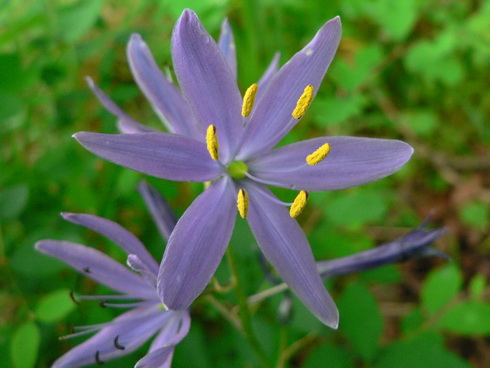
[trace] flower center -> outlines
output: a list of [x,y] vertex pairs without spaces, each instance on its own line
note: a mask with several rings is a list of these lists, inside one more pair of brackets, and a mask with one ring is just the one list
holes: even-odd
[[248,167],[246,163],[242,161],[234,161],[229,164],[229,165],[227,169],[229,174],[231,178],[236,179],[242,179],[246,177],[246,173],[248,173]]

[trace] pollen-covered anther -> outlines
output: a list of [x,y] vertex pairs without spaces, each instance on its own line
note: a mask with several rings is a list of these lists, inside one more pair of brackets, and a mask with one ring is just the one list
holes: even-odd
[[206,138],[207,148],[210,155],[213,160],[217,161],[219,157],[219,144],[218,140],[216,127],[214,125],[210,125],[207,129]]
[[297,195],[290,208],[290,217],[295,218],[301,214],[305,207],[309,196],[307,192],[305,191],[300,191],[298,195]]
[[330,147],[329,143],[325,143],[316,150],[311,154],[306,157],[306,160],[307,164],[311,166],[316,165],[322,161],[326,158],[330,151]]
[[251,112],[254,105],[255,99],[258,89],[258,84],[254,82],[246,91],[243,99],[242,110],[242,116],[245,117],[249,116]]
[[238,211],[240,215],[242,218],[246,218],[248,213],[249,201],[248,193],[243,189],[240,189],[238,193],[237,200],[237,205]]
[[304,116],[310,105],[313,99],[314,91],[314,87],[311,85],[307,85],[309,86],[306,86],[303,93],[299,99],[298,100],[295,108],[292,113],[292,116],[296,119],[300,119]]

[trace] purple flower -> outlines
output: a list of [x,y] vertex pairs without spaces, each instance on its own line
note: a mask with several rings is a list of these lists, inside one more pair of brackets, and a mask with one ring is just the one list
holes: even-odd
[[[414,150],[402,141],[351,137],[323,137],[311,139],[273,149],[300,120],[308,108],[333,58],[340,40],[341,26],[338,16],[327,22],[309,43],[278,71],[276,57],[258,84],[253,84],[242,98],[236,83],[236,60],[232,34],[226,21],[218,46],[205,30],[194,12],[185,10],[175,26],[172,38],[173,65],[182,93],[159,70],[146,45],[137,34],[132,37],[127,50],[130,66],[137,83],[171,133],[159,133],[140,124],[123,112],[91,82],[92,88],[104,105],[117,116],[120,129],[127,134],[113,135],[82,132],[74,136],[88,150],[112,162],[152,176],[176,181],[213,182],[193,203],[178,222],[169,240],[159,272],[157,283],[158,292],[164,304],[174,310],[186,309],[203,290],[218,266],[229,242],[235,222],[237,205],[241,216],[246,218],[265,256],[304,303],[321,321],[334,328],[338,325],[338,310],[323,285],[307,240],[298,223],[292,218],[298,215],[306,203],[307,191],[335,190],[357,186],[390,175],[406,163]],[[265,185],[271,185],[301,191],[293,204],[280,201]]]
[[[95,231],[115,242],[128,254],[127,263],[130,268],[138,273],[133,272],[98,250],[66,241],[44,240],[36,243],[36,250],[59,259],[68,264],[84,275],[122,294],[106,295],[77,295],[76,300],[100,300],[103,307],[127,308],[131,309],[109,322],[76,328],[80,331],[67,337],[73,337],[97,332],[94,336],[66,353],[53,363],[53,368],[76,367],[99,363],[125,355],[135,350],[156,335],[150,347],[148,354],[138,361],[135,367],[156,368],[170,367],[175,346],[187,335],[190,325],[190,317],[187,310],[173,311],[164,309],[156,290],[156,283],[159,266],[140,241],[131,233],[112,221],[96,216],[84,214],[62,213],[64,219]],[[151,198],[152,189],[142,183],[140,189],[146,201],[151,201],[160,222],[165,222],[168,214],[161,211],[163,202],[161,198]],[[172,228],[172,220],[167,220],[167,227]]]

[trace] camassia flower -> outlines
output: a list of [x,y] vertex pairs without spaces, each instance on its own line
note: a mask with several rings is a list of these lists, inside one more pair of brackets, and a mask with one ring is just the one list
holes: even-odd
[[[133,272],[98,250],[86,246],[65,241],[51,240],[44,240],[37,243],[35,248],[41,252],[61,260],[86,276],[122,294],[106,295],[82,295],[72,296],[74,300],[100,300],[103,307],[126,308],[131,309],[109,322],[74,328],[79,331],[64,338],[68,338],[97,332],[94,336],[69,351],[54,362],[52,368],[73,368],[97,363],[102,364],[106,361],[128,354],[156,335],[150,347],[148,354],[138,361],[135,368],[170,368],[174,347],[187,335],[190,325],[190,317],[187,310],[174,311],[165,309],[156,290],[156,283],[159,266],[140,241],[131,233],[112,221],[96,216],[84,214],[62,213],[64,219],[93,230],[115,242],[128,254],[127,263],[130,268],[138,273]],[[156,210],[161,207],[162,199],[148,197],[152,195],[151,188],[142,183],[141,191],[146,201],[151,200]],[[158,216],[159,225],[168,217]],[[167,222],[167,228],[173,227],[171,222]]]
[[[248,88],[242,99],[236,81],[235,50],[231,33],[224,32],[218,45],[205,30],[194,12],[185,10],[174,28],[172,39],[172,56],[174,68],[182,93],[158,69],[147,47],[138,35],[132,37],[128,47],[129,62],[138,85],[173,134],[151,131],[125,114],[96,87],[92,87],[107,108],[119,117],[119,125],[127,134],[114,135],[82,132],[73,136],[88,150],[110,161],[146,174],[174,181],[213,182],[191,205],[178,222],[169,240],[159,272],[157,286],[162,301],[169,309],[185,310],[203,290],[219,265],[231,237],[236,217],[236,206],[241,217],[246,218],[259,245],[266,257],[305,305],[324,323],[334,328],[338,325],[338,310],[322,283],[306,237],[295,219],[304,207],[309,191],[335,190],[357,186],[389,175],[406,164],[413,151],[407,143],[395,140],[348,137],[319,137],[273,149],[306,113],[333,58],[340,40],[341,26],[339,17],[329,20],[308,44],[276,73],[277,57],[259,82]],[[268,185],[298,190],[299,194],[292,204],[282,202],[268,189]]]

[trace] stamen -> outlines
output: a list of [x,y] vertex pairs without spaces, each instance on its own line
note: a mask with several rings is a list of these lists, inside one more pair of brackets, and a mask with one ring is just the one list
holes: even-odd
[[306,161],[308,165],[312,166],[317,164],[324,160],[326,158],[330,151],[330,147],[329,143],[325,143],[315,151],[311,154],[306,157]]
[[299,191],[301,192],[297,195],[290,208],[290,217],[295,218],[301,214],[305,207],[308,199],[309,194],[305,191]]
[[104,360],[103,362],[100,357],[100,353],[98,350],[95,355],[95,359],[97,364],[102,365],[104,364]]
[[301,119],[304,116],[312,101],[314,92],[314,87],[311,85],[307,85],[309,86],[306,86],[303,93],[299,99],[298,100],[295,108],[292,113],[292,116],[297,119]]
[[217,161],[219,157],[218,150],[219,152],[219,145],[218,138],[216,132],[216,128],[214,125],[210,125],[207,129],[206,140],[208,152],[213,160]]
[[102,300],[106,301],[111,299],[118,300],[124,300],[137,299],[139,298],[129,295],[121,295],[115,294],[117,295],[76,295],[77,300]]
[[254,83],[246,90],[243,101],[242,108],[242,116],[245,117],[249,116],[252,110],[257,92],[258,90],[258,84]]
[[238,193],[237,201],[237,205],[238,211],[240,215],[242,218],[246,218],[248,213],[248,209],[249,203],[248,194],[244,189],[240,189]]
[[119,334],[114,340],[114,344],[117,349],[121,350],[125,350],[125,346],[124,346],[120,344],[119,343]]
[[95,332],[98,329],[88,329],[78,332],[71,333],[71,334],[58,337],[58,338],[60,341],[69,339],[85,335]]
[[100,302],[100,306],[104,308],[135,308],[141,306],[152,304],[155,302],[150,300],[151,301],[146,301],[130,303],[110,303],[106,301]]
[[69,295],[72,301],[77,305],[81,304],[75,299],[74,292],[72,289],[69,293]]

